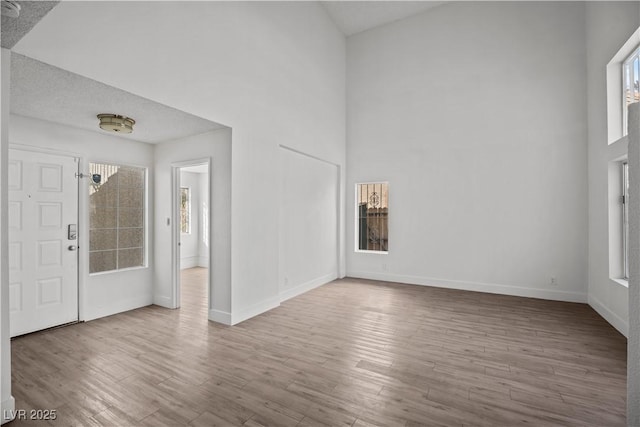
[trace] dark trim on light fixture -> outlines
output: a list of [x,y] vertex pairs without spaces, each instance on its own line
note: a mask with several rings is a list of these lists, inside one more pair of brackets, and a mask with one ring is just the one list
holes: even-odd
[[18,18],[20,14],[21,8],[20,4],[14,0],[2,0],[0,7],[1,11],[1,15],[13,18]]
[[125,133],[127,134],[133,132],[133,125],[135,124],[135,120],[124,116],[113,114],[98,114],[97,117],[100,122],[99,124],[100,128],[106,131],[120,133]]

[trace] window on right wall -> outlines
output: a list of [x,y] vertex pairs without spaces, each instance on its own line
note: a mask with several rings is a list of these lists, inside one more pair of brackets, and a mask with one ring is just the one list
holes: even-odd
[[362,183],[356,184],[356,251],[367,252],[388,253],[389,235],[388,219],[389,209],[389,200],[388,183],[384,182],[378,182],[376,183]]
[[627,135],[627,116],[629,104],[640,102],[640,46],[638,42],[640,38],[640,26],[624,43],[607,64],[606,71],[607,115],[607,145],[613,145]]
[[623,135],[627,135],[627,120],[628,106],[633,103],[640,101],[640,45],[625,59],[622,65],[622,70],[623,74],[622,78],[623,82],[623,109],[622,113],[623,123]]

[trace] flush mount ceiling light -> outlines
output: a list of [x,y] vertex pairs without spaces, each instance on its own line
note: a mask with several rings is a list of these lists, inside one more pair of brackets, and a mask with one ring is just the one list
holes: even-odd
[[1,16],[7,16],[13,18],[18,18],[20,13],[21,7],[17,1],[11,0],[2,0],[0,4],[1,8]]
[[123,133],[130,134],[133,130],[133,125],[135,124],[135,120],[124,116],[112,114],[98,114],[97,117],[100,121],[99,125],[101,129],[111,132]]

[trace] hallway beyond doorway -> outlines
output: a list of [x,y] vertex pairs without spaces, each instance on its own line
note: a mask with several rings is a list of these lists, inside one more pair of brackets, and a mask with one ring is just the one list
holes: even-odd
[[180,312],[181,310],[181,318],[187,316],[192,320],[198,320],[207,321],[208,306],[207,291],[208,269],[201,267],[194,267],[192,268],[184,269],[180,271],[181,293],[180,297],[181,303]]

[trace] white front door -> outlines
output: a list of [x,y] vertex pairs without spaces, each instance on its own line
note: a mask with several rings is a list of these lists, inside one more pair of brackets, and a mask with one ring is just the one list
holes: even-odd
[[9,244],[10,332],[12,337],[78,320],[78,253],[77,249],[78,209],[78,183],[75,175],[78,171],[78,158],[11,149],[9,155]]

